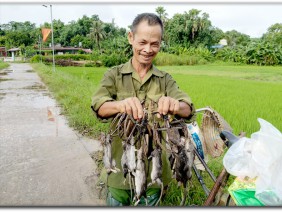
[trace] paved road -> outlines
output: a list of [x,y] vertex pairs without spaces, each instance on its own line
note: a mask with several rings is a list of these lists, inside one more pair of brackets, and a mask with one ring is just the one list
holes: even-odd
[[98,192],[96,188],[97,176],[95,172],[97,166],[90,156],[95,150],[102,149],[97,141],[88,139],[80,136],[67,126],[64,116],[59,115],[59,109],[56,104],[50,93],[38,76],[32,69],[29,64],[13,64],[5,70],[0,70],[0,206],[91,206],[104,205],[104,201],[99,199]]

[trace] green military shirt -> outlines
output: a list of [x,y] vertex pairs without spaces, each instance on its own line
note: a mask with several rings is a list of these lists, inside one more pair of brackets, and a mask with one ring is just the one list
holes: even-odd
[[[137,97],[140,101],[144,101],[147,107],[153,100],[156,104],[161,96],[169,96],[180,101],[185,102],[190,105],[192,112],[191,116],[185,120],[188,122],[195,118],[195,108],[189,96],[179,89],[175,81],[168,73],[159,70],[154,66],[150,69],[143,80],[141,80],[138,74],[134,69],[130,59],[130,61],[124,64],[114,67],[106,72],[97,91],[95,93],[92,100],[92,108],[97,118],[101,119],[97,112],[102,104],[108,101],[118,101],[130,97]],[[131,189],[128,180],[124,183],[124,179],[122,171],[118,173],[110,173],[108,180],[108,186],[120,189]],[[112,155],[116,162],[118,168],[122,170],[121,166],[122,146],[121,139],[115,138],[112,143]],[[168,160],[165,152],[162,153],[163,167],[163,171],[162,178],[164,185],[167,185],[171,180],[171,173]],[[149,168],[147,182],[150,182],[150,177],[151,163],[147,161],[147,165]],[[151,187],[158,187],[156,184]]]

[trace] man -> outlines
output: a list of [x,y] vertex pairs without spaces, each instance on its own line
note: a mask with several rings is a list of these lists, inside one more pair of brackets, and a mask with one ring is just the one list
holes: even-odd
[[[106,72],[99,88],[94,95],[92,103],[92,108],[98,118],[103,119],[113,118],[117,113],[126,113],[132,115],[135,120],[140,120],[144,116],[141,102],[148,106],[153,100],[157,105],[157,112],[161,115],[171,114],[183,118],[188,121],[194,117],[195,109],[189,97],[179,89],[176,83],[169,74],[159,70],[152,64],[153,59],[155,58],[160,49],[163,32],[163,25],[161,20],[157,15],[150,13],[142,13],[137,16],[132,23],[131,30],[128,34],[128,42],[132,45],[133,53],[132,59],[128,62],[113,68]],[[116,206],[129,205],[132,200],[130,197],[130,187],[129,182],[123,183],[124,179],[122,172],[117,173],[111,173],[108,178],[108,188],[107,205]],[[118,139],[113,141],[112,146],[112,155],[116,162],[119,169],[121,169],[122,142]],[[160,195],[160,189],[157,185],[153,185],[147,189],[147,198],[150,205],[155,205]],[[163,164],[162,180],[165,186],[171,181],[171,173],[168,161],[164,153],[162,156]]]

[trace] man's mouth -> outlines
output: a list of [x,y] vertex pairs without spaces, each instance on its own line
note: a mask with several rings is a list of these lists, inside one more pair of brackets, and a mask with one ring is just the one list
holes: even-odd
[[143,57],[148,59],[152,57],[152,55],[144,55],[140,54],[142,57],[143,55]]

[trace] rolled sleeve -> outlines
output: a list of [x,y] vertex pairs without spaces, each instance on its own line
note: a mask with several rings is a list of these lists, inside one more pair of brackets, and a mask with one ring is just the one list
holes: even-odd
[[100,84],[100,85],[94,94],[92,98],[92,102],[91,107],[93,111],[96,118],[103,122],[104,122],[108,119],[103,119],[98,115],[98,111],[101,106],[106,102],[115,100],[114,96],[116,96],[116,91],[115,86],[113,73],[111,71],[107,71],[104,76]]

